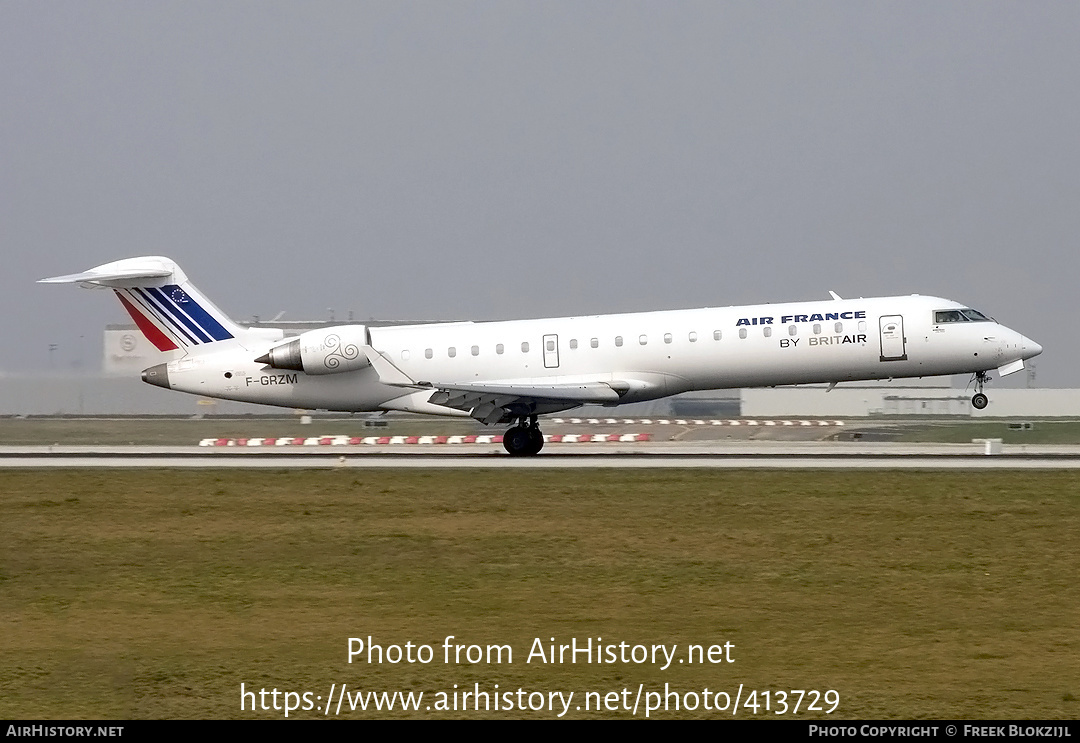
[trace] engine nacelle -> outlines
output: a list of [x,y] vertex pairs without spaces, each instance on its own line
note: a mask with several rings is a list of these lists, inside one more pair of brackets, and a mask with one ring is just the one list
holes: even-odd
[[368,343],[367,328],[362,325],[346,325],[308,331],[282,345],[274,347],[266,354],[256,359],[256,363],[266,364],[273,368],[301,371],[310,375],[330,374],[355,371],[371,364],[363,349]]

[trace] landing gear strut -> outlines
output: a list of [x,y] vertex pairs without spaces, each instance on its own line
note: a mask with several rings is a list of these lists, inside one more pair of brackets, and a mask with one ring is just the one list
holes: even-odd
[[988,375],[983,370],[975,373],[976,394],[971,398],[971,402],[974,408],[978,410],[986,409],[988,403],[988,398],[983,392],[983,386],[988,380]]
[[542,449],[544,442],[543,436],[538,426],[537,415],[519,418],[518,424],[508,430],[503,437],[503,446],[511,456],[531,456],[536,454]]

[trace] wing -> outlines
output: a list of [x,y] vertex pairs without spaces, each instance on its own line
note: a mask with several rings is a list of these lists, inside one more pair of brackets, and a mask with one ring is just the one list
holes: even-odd
[[412,380],[384,356],[369,345],[364,350],[383,384],[417,390],[431,390],[427,403],[467,413],[472,417],[489,425],[520,416],[556,412],[589,403],[615,403],[631,388],[632,384],[614,381],[584,381],[559,384],[503,381],[490,383],[448,383]]
[[565,410],[587,403],[609,403],[618,401],[619,393],[604,382],[591,383],[543,385],[505,384],[490,385],[478,384],[459,385],[455,384],[432,384],[434,391],[428,401],[432,404],[468,412],[470,416],[487,424],[497,423],[506,418]]

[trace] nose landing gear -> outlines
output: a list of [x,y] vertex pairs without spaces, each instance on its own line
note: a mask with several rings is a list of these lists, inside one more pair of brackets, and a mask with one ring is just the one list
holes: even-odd
[[988,375],[983,370],[975,373],[976,394],[971,399],[972,406],[978,410],[982,410],[986,408],[988,404],[988,398],[983,392],[983,386],[988,380]]
[[528,417],[520,417],[518,424],[508,430],[503,437],[503,446],[511,456],[530,456],[535,455],[542,449],[544,442],[543,435],[538,427],[537,416],[533,415]]

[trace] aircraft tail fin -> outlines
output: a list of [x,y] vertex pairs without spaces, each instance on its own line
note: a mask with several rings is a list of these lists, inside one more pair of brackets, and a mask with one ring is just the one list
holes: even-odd
[[162,256],[147,256],[117,261],[99,266],[80,273],[43,279],[37,283],[74,284],[89,288],[111,288],[144,336],[160,351],[200,352],[223,349],[227,345],[238,344],[247,348],[247,341],[278,339],[282,331],[245,328],[236,324],[194,286],[176,263]]

